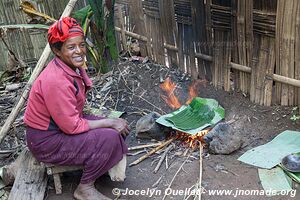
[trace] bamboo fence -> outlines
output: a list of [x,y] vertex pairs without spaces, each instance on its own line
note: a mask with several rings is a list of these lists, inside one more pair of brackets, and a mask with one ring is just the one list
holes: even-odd
[[[139,41],[142,56],[148,56],[157,63],[180,69],[189,74],[195,79],[206,79],[212,82],[215,87],[229,91],[233,90],[240,91],[249,96],[251,101],[263,105],[300,105],[300,57],[297,53],[300,49],[300,2],[296,0],[230,0],[226,1],[218,0],[116,0],[115,9],[115,27],[119,50],[128,50],[128,40],[135,39]],[[21,30],[9,35],[5,38],[14,52],[27,63],[38,59],[44,49],[46,41],[44,32]],[[19,0],[1,0],[0,5],[0,24],[8,24],[25,23],[24,16],[18,9]],[[38,9],[57,19],[68,0],[35,0]],[[6,64],[7,51],[0,42],[0,68]],[[86,5],[85,0],[80,0],[76,8],[81,8]]]
[[[43,51],[47,43],[46,37],[47,35],[45,30],[16,30],[16,31],[7,33],[4,38],[7,43],[12,51],[21,59],[27,64],[34,66],[37,62]],[[22,24],[26,24],[28,22],[29,18],[23,11],[19,9],[20,5],[20,0],[0,0],[0,25]],[[38,10],[53,17],[57,20],[62,13],[69,0],[36,0],[30,2],[33,2]],[[7,55],[8,51],[2,42],[0,40],[0,69],[4,70],[7,63]],[[76,5],[75,10],[83,7],[87,4],[85,0],[78,0],[78,3]]]
[[[300,57],[297,53],[300,49],[300,2],[296,0],[231,0],[227,1],[217,0],[130,0],[116,0],[118,6],[123,9],[116,21],[116,31],[122,34],[124,40],[137,39],[141,42],[142,56],[148,56],[158,63],[178,68],[189,74],[195,79],[209,79],[215,87],[228,91],[237,90],[249,96],[251,101],[261,105],[269,106],[274,104],[291,106],[300,105]],[[122,20],[127,19],[123,28],[118,26]],[[122,37],[119,37],[120,45],[122,42]]]

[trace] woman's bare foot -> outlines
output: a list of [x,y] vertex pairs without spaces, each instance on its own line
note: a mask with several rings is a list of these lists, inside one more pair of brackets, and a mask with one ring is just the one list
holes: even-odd
[[74,198],[77,200],[111,200],[111,199],[102,194],[95,188],[94,183],[90,183],[86,184],[79,184],[74,193]]

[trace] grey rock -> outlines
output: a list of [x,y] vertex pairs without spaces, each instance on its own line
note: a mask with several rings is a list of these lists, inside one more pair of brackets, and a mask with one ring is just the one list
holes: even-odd
[[157,120],[160,116],[158,113],[154,112],[152,112],[142,117],[137,121],[136,126],[136,138],[149,139],[164,140],[166,137],[169,131],[168,128],[165,127],[157,123],[156,122],[156,118]]
[[208,134],[203,137],[204,141],[209,145],[209,152],[213,154],[229,154],[237,150],[241,147],[243,143],[240,132],[231,125],[226,123],[227,122],[223,122],[216,125]]

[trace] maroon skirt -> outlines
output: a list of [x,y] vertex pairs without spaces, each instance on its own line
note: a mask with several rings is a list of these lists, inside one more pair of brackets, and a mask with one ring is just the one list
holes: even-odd
[[[92,182],[105,173],[115,165],[123,158],[123,154],[127,154],[128,150],[123,138],[120,133],[113,129],[109,128],[101,128],[90,130],[81,134],[73,135],[65,134],[59,130],[55,131],[44,131],[26,127],[26,134],[27,144],[29,149],[37,160],[46,163],[61,165],[78,165],[83,166],[83,173],[80,182],[83,184]],[[94,116],[85,116],[85,118],[90,120],[103,119]]]

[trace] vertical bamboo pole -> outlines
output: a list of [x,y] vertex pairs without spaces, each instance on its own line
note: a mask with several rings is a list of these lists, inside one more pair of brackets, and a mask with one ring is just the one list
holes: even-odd
[[[288,71],[290,62],[290,58],[289,51],[291,47],[291,40],[290,42],[291,34],[291,28],[290,30],[291,23],[290,25],[292,14],[291,16],[291,11],[293,7],[293,4],[290,2],[287,3],[285,0],[285,12],[283,16],[283,27],[282,42],[283,54],[281,58],[281,71],[280,75],[282,75],[288,77]],[[288,100],[289,96],[289,89],[288,85],[284,84],[282,86],[281,101],[281,105],[287,105],[289,104]]]
[[212,55],[213,47],[212,34],[212,30],[211,13],[211,8],[212,0],[206,0],[205,9],[206,25],[206,36],[207,36],[206,40],[208,48],[208,55]]
[[155,53],[159,63],[163,65],[165,65],[165,55],[164,42],[163,38],[162,27],[160,17],[159,18],[155,18],[155,33],[153,38],[154,46],[156,46],[156,50],[157,49]]
[[[286,66],[288,69],[288,77],[291,78],[295,78],[295,54],[297,54],[300,52],[295,52],[295,34],[296,20],[297,8],[297,4],[299,4],[299,1],[297,0],[292,0],[294,1],[290,3],[293,5],[291,12],[291,16],[290,27],[291,36],[290,34],[290,43],[289,54],[290,58],[289,61],[290,61],[288,66]],[[294,99],[295,93],[295,87],[293,86],[289,86],[289,91],[288,95],[289,103],[290,106],[295,105]]]
[[185,26],[181,23],[178,23],[177,21],[178,33],[177,42],[176,42],[178,45],[178,52],[179,68],[183,71],[185,71],[184,58],[183,47],[184,49],[183,44],[183,26]]
[[266,58],[267,67],[265,72],[264,83],[263,87],[264,87],[262,100],[260,101],[261,105],[270,106],[272,102],[272,97],[273,81],[270,77],[274,76],[273,75],[275,64],[275,38],[268,37],[267,45],[265,48],[269,49],[268,54]]
[[[245,47],[246,53],[245,58],[247,66],[252,67],[253,49],[253,39],[254,41],[253,32],[253,0],[249,0],[245,1],[246,14],[245,15]],[[250,93],[250,92],[252,85],[250,84],[251,82],[251,74],[246,74],[246,81],[247,93],[251,94]]]
[[224,80],[224,90],[226,91],[230,91],[231,87],[230,79],[231,67],[230,69],[231,58],[231,53],[232,41],[232,37],[230,33],[228,31],[226,42],[227,40],[226,47],[224,50],[225,54],[224,58],[225,57],[224,61],[225,61],[224,65],[223,69],[224,68],[223,76]]
[[220,52],[219,47],[218,40],[219,42],[219,36],[218,32],[215,31],[214,38],[213,55],[213,63],[212,61],[213,72],[212,81],[214,86],[217,87],[218,79],[218,68],[219,52]]
[[[238,63],[242,65],[246,65],[245,58],[245,50],[244,46],[245,42],[245,15],[245,1],[241,0],[237,0],[237,43],[238,61]],[[239,85],[242,92],[246,92],[245,78],[245,73],[243,72],[239,72],[240,76],[240,81]]]
[[[174,0],[166,0],[162,1],[159,1],[159,10],[161,25],[163,35],[165,40],[163,41],[167,44],[171,45],[176,46],[176,42],[175,37],[176,39],[178,34],[177,30],[175,18],[174,4]],[[167,56],[168,62],[170,66],[174,65],[178,66],[179,64],[177,59],[177,55],[176,51],[171,50],[167,49]]]
[[[283,32],[282,33],[283,27],[283,20],[285,13],[285,1],[283,0],[278,0],[277,4],[276,23],[276,49],[275,47],[276,53],[276,68],[275,73],[277,74],[281,74],[281,71],[282,63],[281,59],[283,55],[283,44],[282,40]],[[275,84],[275,103],[281,104],[281,98],[282,84],[278,82],[276,83]]]
[[189,57],[190,55],[190,63],[191,73],[192,79],[196,80],[197,78],[198,80],[198,74],[197,67],[195,61],[195,54],[194,43],[195,42],[191,41],[190,48]]
[[152,28],[152,22],[151,18],[147,15],[145,15],[145,26],[146,36],[148,39],[146,46],[147,48],[147,55],[153,59],[154,61],[155,59],[152,46],[151,30]]
[[123,18],[122,6],[119,3],[116,7],[117,13],[116,11],[116,16],[121,29],[121,40],[123,51],[127,51],[128,50],[127,46],[127,42],[125,34],[125,28]]
[[[143,8],[141,0],[131,0],[129,1],[130,11],[131,23],[134,28],[133,32],[134,32],[140,35],[147,36],[146,30],[146,26]],[[149,41],[145,44],[142,42],[140,42],[141,52],[142,56],[150,55],[151,50],[150,45],[150,41]]]
[[[296,7],[297,7],[296,16],[295,34],[295,52],[297,52],[295,55],[295,79],[300,80],[300,53],[299,55],[300,49],[300,3],[298,3]],[[295,104],[299,106],[297,107],[300,107],[300,88],[297,88],[295,91]],[[299,110],[300,112],[300,109]]]
[[257,77],[257,72],[259,57],[258,53],[259,45],[259,38],[256,33],[253,38],[253,49],[255,49],[257,50],[253,52],[252,64],[251,69],[251,78],[250,97],[250,101],[255,102],[256,90],[257,85],[256,81]]
[[[199,1],[200,0],[191,0],[192,19],[193,33],[193,39],[195,43],[195,47],[196,51],[204,54],[209,55],[208,49],[207,32],[205,28],[206,27],[205,16],[205,5],[203,0]],[[198,76],[201,80],[206,78],[210,79],[211,75],[210,63],[205,61],[202,59],[197,58],[198,63],[197,61]]]

